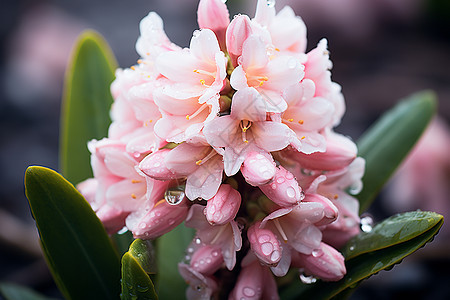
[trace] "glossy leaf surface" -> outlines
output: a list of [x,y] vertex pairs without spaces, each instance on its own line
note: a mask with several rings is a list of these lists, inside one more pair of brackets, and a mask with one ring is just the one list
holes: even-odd
[[[400,262],[404,258],[425,245],[427,242],[431,241],[438,232],[443,223],[443,217],[435,213],[423,212],[413,212],[391,217],[374,227],[370,233],[364,233],[354,238],[349,244],[354,247],[354,250],[345,250],[345,253],[350,256],[346,258],[346,263],[347,273],[342,280],[335,282],[319,282],[309,285],[302,284],[299,280],[281,292],[281,299],[295,299],[311,297],[315,299],[329,299],[344,293],[350,293],[349,289],[356,287],[361,281],[383,270],[392,268],[396,264]],[[389,241],[380,240],[380,234]],[[385,230],[386,234],[382,233]],[[357,242],[360,241],[361,245]]]
[[159,299],[155,291],[154,286],[148,274],[149,273],[155,273],[155,264],[153,247],[150,241],[145,241],[138,239],[131,244],[130,249],[122,258],[122,277],[121,284],[122,288],[121,299]]
[[360,194],[356,196],[360,202],[360,212],[366,211],[383,186],[405,158],[425,130],[433,116],[436,110],[436,102],[435,95],[431,92],[423,92],[412,95],[410,98],[402,101],[393,108],[384,114],[374,125],[365,132],[358,142],[358,147],[359,155],[366,159],[366,170],[363,179],[363,189]]
[[40,235],[41,243],[49,266],[57,284],[66,299],[117,299],[120,292],[120,261],[103,226],[84,198],[71,184],[55,171],[42,167],[32,166],[27,169],[25,176],[25,182],[26,194]]
[[87,142],[92,139],[100,139],[106,136],[110,122],[109,113],[111,105],[113,101],[110,92],[110,85],[114,78],[114,71],[117,65],[114,57],[107,44],[99,34],[92,31],[86,31],[79,38],[72,56],[70,65],[67,69],[62,107],[60,141],[60,171],[66,179],[75,184],[92,176],[90,161],[90,154],[87,147]]

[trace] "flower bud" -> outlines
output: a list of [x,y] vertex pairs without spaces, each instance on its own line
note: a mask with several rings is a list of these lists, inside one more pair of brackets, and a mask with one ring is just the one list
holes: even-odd
[[295,205],[302,201],[304,197],[302,190],[295,178],[293,174],[288,171],[281,166],[276,169],[276,173],[271,182],[267,184],[259,186],[262,192],[271,200],[277,204],[283,207]]
[[215,33],[221,46],[221,49],[224,49],[225,43],[225,39],[226,29],[230,23],[229,17],[229,13],[226,4],[221,0],[200,0],[197,13],[199,28],[211,29]]
[[231,187],[231,185],[227,184],[222,184],[214,197],[208,200],[204,212],[209,223],[213,225],[223,225],[229,222],[234,219],[240,207],[241,201],[241,196],[239,192]]
[[211,275],[215,273],[222,265],[224,261],[220,247],[215,245],[205,245],[198,249],[192,256],[190,263],[192,269],[201,273],[205,275]]
[[313,202],[322,204],[324,208],[323,211],[324,212],[323,217],[320,221],[315,223],[316,226],[328,225],[336,220],[338,216],[338,210],[336,206],[327,198],[318,194],[311,194],[307,193],[303,202]]
[[343,255],[338,251],[332,247],[322,242],[319,248],[313,251],[310,255],[300,254],[296,257],[299,261],[298,262],[304,269],[306,273],[312,275],[321,279],[325,281],[337,281],[343,278],[346,273]]
[[315,170],[333,171],[347,167],[357,156],[357,148],[354,142],[342,135],[334,133],[329,133],[327,136],[327,147],[325,152],[317,152],[310,154],[306,154],[299,152],[293,152],[291,158],[300,163],[303,168]]
[[279,242],[277,238],[273,232],[268,229],[264,229],[260,228],[261,222],[257,222],[248,229],[247,234],[250,244],[251,248],[256,256],[260,259],[260,261],[270,266],[274,266],[280,261],[281,257],[281,250]]
[[264,154],[255,152],[251,152],[246,158],[241,168],[241,172],[244,177],[249,184],[253,186],[259,186],[267,183],[275,176],[276,170],[276,165],[273,159],[270,155],[265,156]]
[[263,266],[256,260],[251,263],[243,266],[234,288],[230,294],[229,299],[231,300],[250,299],[279,299],[276,282],[268,267]]
[[237,15],[231,22],[227,29],[226,34],[226,42],[227,50],[230,56],[232,64],[236,67],[238,64],[237,59],[242,53],[242,49],[244,41],[252,34],[251,22],[248,16],[244,15]]
[[168,180],[176,178],[177,176],[167,168],[164,164],[164,158],[170,153],[171,149],[161,149],[147,156],[141,161],[139,165],[139,169],[145,174],[157,180]]
[[133,220],[133,222],[127,219],[127,227],[132,231],[135,238],[148,239],[154,239],[172,230],[184,221],[188,213],[188,207],[186,203],[186,197],[177,205],[171,205],[164,199],[163,199],[156,203],[154,207],[138,220]]

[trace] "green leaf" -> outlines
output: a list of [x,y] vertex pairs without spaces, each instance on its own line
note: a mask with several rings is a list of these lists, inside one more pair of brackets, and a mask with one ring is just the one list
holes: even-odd
[[359,155],[366,159],[366,170],[363,179],[363,189],[360,194],[356,196],[360,202],[360,211],[365,211],[369,206],[384,185],[413,147],[431,120],[436,110],[436,98],[434,92],[425,91],[413,95],[409,98],[399,103],[392,109],[386,113],[359,139],[358,143]]
[[154,273],[156,265],[154,258],[155,256],[153,247],[150,241],[145,241],[138,239],[131,244],[129,252],[125,253],[122,259],[122,280],[121,284],[122,288],[121,299],[159,299],[155,291],[154,286],[148,274],[149,273]]
[[179,299],[184,299],[187,285],[181,276],[178,271],[178,263],[182,261],[186,254],[186,249],[192,240],[194,235],[194,229],[185,227],[183,223],[170,232],[157,239],[157,255],[158,269],[157,288],[159,297],[164,300]]
[[42,167],[33,166],[26,169],[25,180],[25,191],[40,235],[41,243],[46,258],[55,281],[66,299],[111,299],[118,298],[120,291],[119,285],[120,277],[120,261],[103,226],[84,198],[71,184],[55,171]]
[[[281,292],[281,299],[298,299],[301,297],[319,299],[327,299],[349,293],[355,287],[363,280],[383,270],[392,268],[395,264],[400,263],[402,259],[424,246],[428,242],[437,234],[443,223],[443,217],[438,214],[430,212],[411,212],[389,218],[374,227],[370,233],[363,233],[353,239],[350,243],[349,249],[344,250],[345,254],[350,256],[346,258],[346,263],[347,273],[342,280],[335,282],[325,282],[319,281],[311,285],[304,285],[298,281],[293,284]],[[349,250],[353,246],[355,250]]]
[[91,31],[85,31],[79,38],[72,56],[71,63],[67,69],[61,115],[60,152],[60,169],[64,177],[74,184],[92,176],[90,161],[90,154],[87,148],[87,142],[92,139],[100,139],[107,135],[110,122],[109,113],[113,100],[110,91],[110,85],[114,78],[114,74],[117,64],[113,55],[107,44],[98,33]]
[[413,211],[392,216],[376,226],[368,233],[362,233],[357,236],[347,243],[345,247],[341,251],[347,260],[366,253],[386,248],[413,239],[442,222],[442,216],[434,212],[418,211]]
[[49,298],[42,295],[24,286],[21,286],[16,284],[3,282],[4,283],[0,283],[0,296],[3,296],[5,300],[50,300],[53,298]]

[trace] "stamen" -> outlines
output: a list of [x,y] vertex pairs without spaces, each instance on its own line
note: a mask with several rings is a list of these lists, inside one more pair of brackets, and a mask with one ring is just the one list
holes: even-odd
[[305,136],[302,136],[301,139],[302,140],[306,138]]
[[139,183],[142,181],[140,180],[136,180],[132,179],[131,182],[134,184]]
[[131,196],[134,200],[135,199],[138,197],[133,193],[132,192]]
[[135,70],[136,69],[135,66],[131,66],[130,69]]
[[278,219],[274,219],[274,222],[275,226],[279,232],[283,239],[285,243],[287,243],[288,239],[283,229],[280,224]]
[[166,202],[165,198],[164,198],[160,200],[154,205],[154,207],[152,208],[154,208],[162,203]]
[[299,120],[298,123],[302,125],[304,122],[304,120]]
[[290,122],[293,122],[293,119],[292,118],[287,120]]
[[227,227],[226,225],[222,225],[219,231],[214,238],[210,243],[210,245],[212,245],[218,240],[220,236],[226,228]]
[[211,149],[208,153],[204,158],[197,161],[196,160],[196,164],[200,166],[201,165],[205,163],[210,159],[216,155],[217,154],[215,150],[212,147]]
[[198,74],[206,75],[211,76],[212,76],[214,79],[216,74],[214,72],[210,72],[203,70],[194,69],[193,72],[194,72]]
[[251,121],[247,120],[242,120],[239,124],[242,130],[242,138],[243,142],[248,143],[248,140],[246,138],[246,131],[251,127],[252,123]]
[[336,194],[332,197],[335,199],[338,199],[339,195],[338,197],[338,194]]
[[192,118],[196,117],[199,114],[206,108],[208,107],[208,104],[206,103],[204,103],[194,114],[190,115],[186,115],[186,119],[189,120]]

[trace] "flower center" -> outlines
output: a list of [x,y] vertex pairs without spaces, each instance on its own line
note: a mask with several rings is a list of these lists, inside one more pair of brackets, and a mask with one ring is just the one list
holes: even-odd
[[241,120],[241,123],[240,121],[239,125],[242,131],[242,138],[243,142],[248,143],[248,141],[246,137],[246,133],[249,128],[251,127],[252,123],[251,121],[247,120]]

